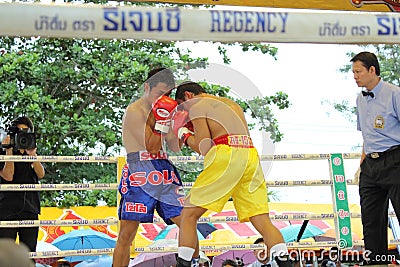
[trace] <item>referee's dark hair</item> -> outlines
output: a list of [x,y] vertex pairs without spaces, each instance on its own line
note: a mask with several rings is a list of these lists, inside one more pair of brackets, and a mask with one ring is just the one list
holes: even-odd
[[360,61],[364,67],[368,70],[369,70],[372,65],[375,69],[375,72],[377,76],[380,76],[380,68],[378,60],[375,54],[370,52],[360,52],[351,59],[350,62],[353,62]]

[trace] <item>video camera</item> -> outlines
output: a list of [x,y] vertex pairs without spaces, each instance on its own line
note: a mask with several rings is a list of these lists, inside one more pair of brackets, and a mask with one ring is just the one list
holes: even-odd
[[16,149],[32,149],[36,147],[36,140],[35,133],[33,132],[28,128],[19,128],[14,125],[12,125],[8,127],[7,131],[7,135],[11,136],[10,137],[10,144],[4,145],[5,144],[0,145],[4,148],[10,148],[12,147]]

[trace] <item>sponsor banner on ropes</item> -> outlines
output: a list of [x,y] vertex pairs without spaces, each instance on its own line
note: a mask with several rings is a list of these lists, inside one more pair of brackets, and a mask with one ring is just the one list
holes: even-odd
[[263,8],[223,9],[195,9],[175,8],[117,7],[97,5],[55,4],[48,5],[33,3],[1,3],[0,8],[0,36],[34,36],[64,38],[94,38],[111,39],[115,38],[130,39],[215,41],[233,42],[240,41],[252,42],[259,41],[267,42],[345,43],[400,43],[400,14],[396,12],[372,12],[338,11]]

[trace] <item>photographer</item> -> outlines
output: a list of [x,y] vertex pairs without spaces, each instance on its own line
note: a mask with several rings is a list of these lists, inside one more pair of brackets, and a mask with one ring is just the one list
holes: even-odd
[[[0,191],[0,221],[37,220],[40,213],[40,198],[39,191]],[[8,127],[6,136],[1,143],[2,148],[0,154],[5,155],[32,156],[37,156],[36,149],[36,143],[34,133],[34,127],[32,122],[27,116],[22,116],[13,120]],[[0,162],[0,184],[38,184],[39,179],[43,178],[45,174],[44,166],[39,162],[16,162],[9,161],[5,162]],[[20,242],[26,244],[31,252],[36,251],[36,247],[38,235],[39,227],[28,227],[6,228],[0,227],[0,238],[10,238],[15,240],[18,234]]]

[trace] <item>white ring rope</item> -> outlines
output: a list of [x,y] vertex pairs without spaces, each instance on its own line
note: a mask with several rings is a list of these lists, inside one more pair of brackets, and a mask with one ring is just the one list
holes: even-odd
[[[97,255],[112,254],[114,250],[113,248],[106,248],[104,249],[89,249],[71,250],[57,251],[35,252],[30,252],[29,254],[30,258],[47,258],[58,257],[90,255]],[[205,251],[205,250],[210,251],[239,250],[246,250],[263,249],[264,247],[263,245],[255,244],[217,244],[215,245],[210,245],[200,246],[200,250]],[[140,253],[158,253],[173,252],[177,252],[178,250],[176,246],[156,246],[154,247],[151,246],[147,247],[139,247],[135,248],[135,252]],[[287,243],[289,248],[297,248],[317,246],[322,247],[330,247],[338,245],[335,241],[327,241],[325,242],[291,242]]]
[[[75,183],[73,184],[0,184],[0,191],[47,191],[70,190],[114,190],[118,189],[118,183],[100,183],[96,184],[90,183]],[[331,180],[294,180],[266,181],[268,187],[275,187],[298,186],[327,186],[333,184]],[[185,188],[189,188],[193,186],[194,182],[184,182],[183,185]],[[346,180],[347,185],[357,185],[353,180],[349,179],[350,180]]]
[[[281,161],[292,160],[315,160],[330,159],[330,154],[278,154],[276,155],[261,155],[260,158],[261,161],[272,161],[270,160],[278,161],[283,160]],[[361,155],[360,153],[342,153],[343,159],[360,159]]]
[[[78,219],[56,220],[31,220],[9,221],[0,221],[0,228],[5,228],[13,226],[18,227],[48,226],[76,226],[99,225],[114,225],[118,224],[118,220],[113,218],[108,219]],[[277,221],[298,220],[319,220],[334,219],[336,214],[332,213],[323,213],[319,214],[315,213],[293,213],[291,214],[278,214],[270,215],[271,220]],[[216,223],[239,222],[238,216],[213,216],[211,217],[201,217],[198,221],[198,223]],[[361,218],[361,213],[351,213],[350,216],[352,218]],[[156,217],[153,219],[153,223],[163,223],[163,221],[160,217]],[[395,217],[396,215],[394,212],[390,212],[388,216],[391,217]],[[150,223],[141,223],[144,224],[152,224]]]
[[47,191],[70,190],[114,190],[118,189],[118,183],[100,183],[96,184],[88,183],[75,183],[73,184],[0,184],[0,191]]
[[[0,156],[0,161],[30,162],[38,161],[43,162],[78,162],[76,163],[94,162],[117,163],[118,157],[106,156],[23,156],[5,155]],[[260,158],[261,161],[269,161],[273,160],[275,161],[298,160],[316,160],[329,159],[331,154],[278,154],[276,155],[261,155]],[[173,162],[203,162],[204,158],[203,156],[169,156],[168,158]],[[343,159],[359,159],[362,155],[359,153],[343,153]]]
[[80,183],[78,184],[0,184],[0,191],[47,191],[70,190],[114,190],[118,189],[118,183],[106,183],[94,184]]
[[[91,249],[69,250],[59,251],[37,252],[30,252],[29,255],[32,258],[42,258],[61,257],[72,256],[93,255],[112,254],[114,250],[113,248],[106,248],[104,249]],[[201,250],[237,250],[258,249],[262,249],[265,247],[259,244],[218,244],[210,246],[211,245],[204,246],[200,246]],[[135,248],[135,252],[140,253],[151,253],[149,252],[158,253],[173,252],[177,252],[178,250],[176,246],[157,246],[153,247],[152,246],[148,247],[139,247]]]
[[55,226],[78,226],[101,225],[118,225],[118,220],[114,218],[108,219],[77,219],[55,220],[30,220],[8,221],[0,221],[0,228],[19,227],[24,227]]
[[117,161],[118,157],[104,156],[23,156],[7,155],[3,155],[1,156],[0,157],[0,161],[5,161],[5,162],[9,161],[20,162],[33,162],[37,161],[44,162],[81,162],[79,163],[96,162],[117,163]]
[[[79,256],[112,254],[114,250],[113,248],[106,248],[102,249],[88,249],[72,250],[56,251],[34,252],[29,252],[29,258],[47,258],[73,256]],[[200,250],[205,251],[215,251],[240,250],[247,250],[264,249],[264,245],[254,244],[216,244],[214,245],[206,245],[200,246]],[[307,242],[286,242],[288,249],[298,249],[313,248],[311,249],[328,248],[338,246],[338,242],[334,241],[314,242]],[[140,253],[156,253],[177,252],[178,250],[176,246],[149,246],[147,247],[139,247],[135,248],[135,252]],[[400,238],[395,240],[390,240],[388,245],[396,245],[400,244]],[[354,246],[363,246],[364,242],[361,240],[354,240],[353,243]]]

